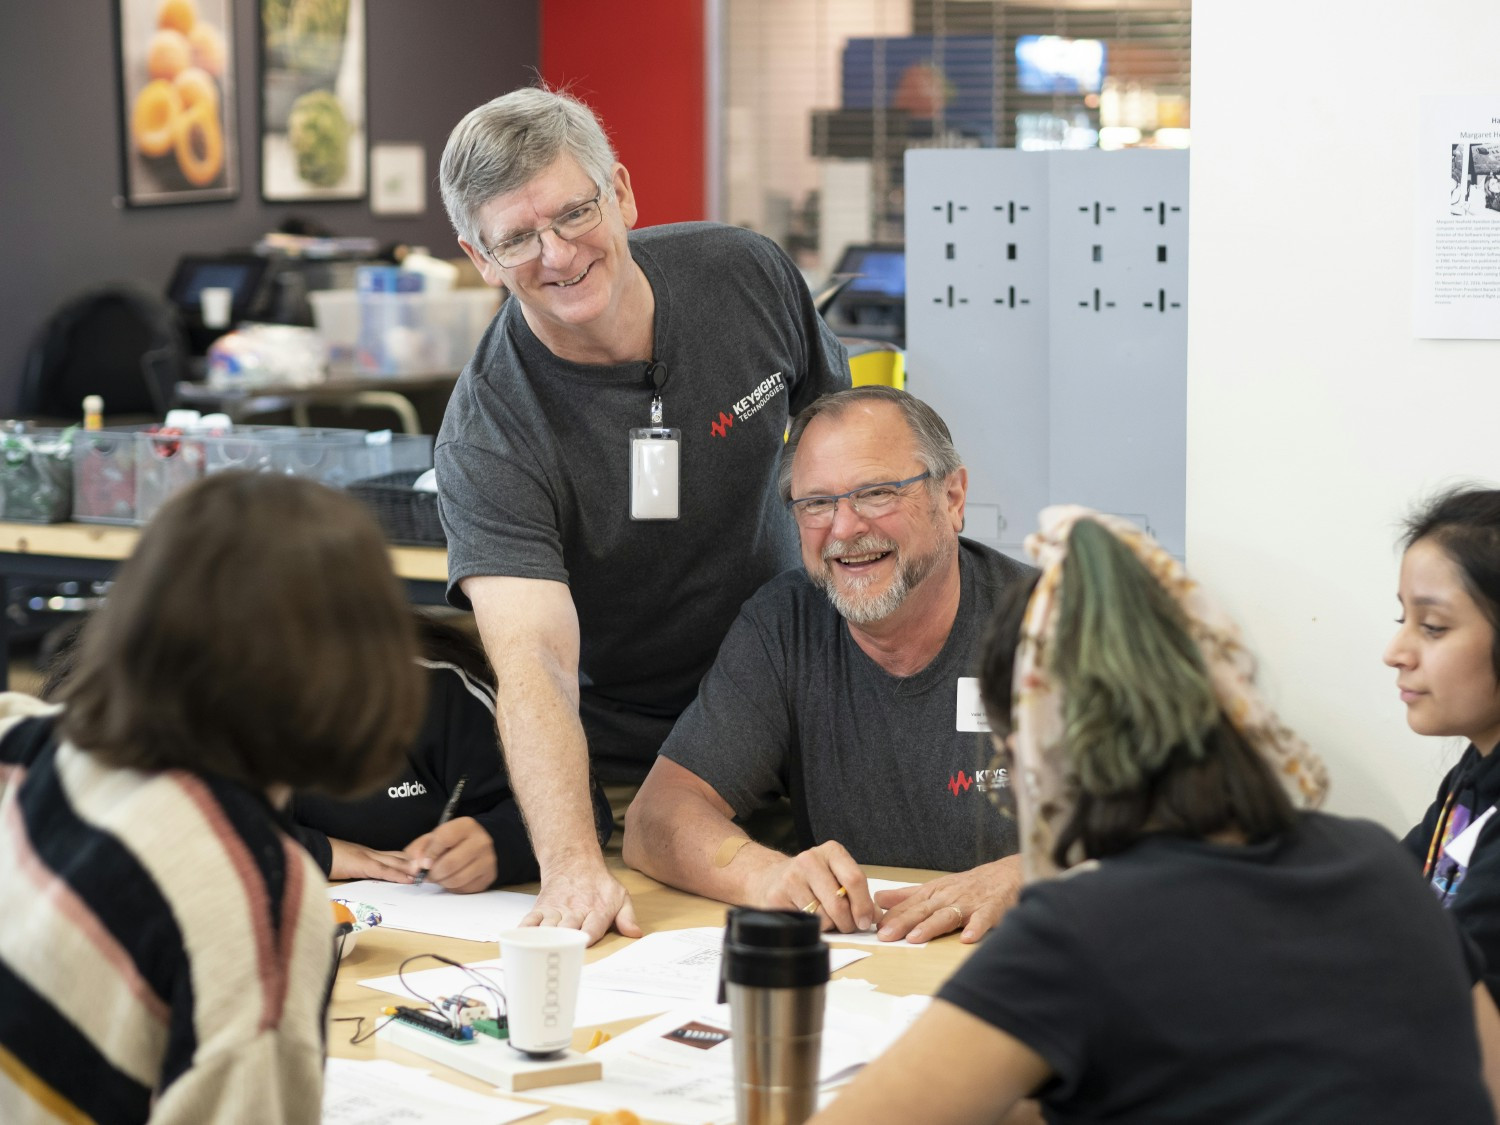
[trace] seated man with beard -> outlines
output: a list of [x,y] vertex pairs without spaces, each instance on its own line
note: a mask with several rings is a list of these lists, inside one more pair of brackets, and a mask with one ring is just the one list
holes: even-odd
[[[919,399],[884,386],[865,386],[821,397],[795,418],[780,463],[779,490],[797,524],[804,569],[781,573],[746,602],[692,704],[677,723],[627,814],[623,856],[630,865],[664,882],[729,903],[821,913],[842,933],[877,928],[881,939],[922,941],[962,927],[964,941],[976,941],[1014,900],[1020,881],[1014,820],[982,814],[988,792],[1008,784],[1003,771],[991,770],[974,674],[983,628],[1006,584],[1029,579],[1031,568],[961,536],[968,479],[944,422]],[[784,795],[790,799],[802,851],[792,857],[754,843],[736,822]],[[860,863],[931,868],[954,872],[917,888],[870,893]]]

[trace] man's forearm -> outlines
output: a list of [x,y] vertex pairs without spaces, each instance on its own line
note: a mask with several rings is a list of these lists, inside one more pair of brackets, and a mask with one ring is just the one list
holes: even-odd
[[553,677],[539,676],[513,678],[510,687],[497,693],[497,724],[512,788],[523,815],[543,878],[553,871],[582,865],[603,867],[602,853],[597,839],[589,780],[589,766],[586,740],[577,713],[576,696],[562,688]]
[[661,882],[706,897],[737,905],[755,905],[753,888],[758,877],[788,859],[780,853],[750,841],[740,845],[726,842],[747,838],[732,820],[694,794],[673,793],[652,795],[643,789],[642,794],[648,798],[633,805],[628,817],[624,853],[626,863]]
[[606,868],[596,834],[586,739],[578,716],[580,643],[577,616],[568,588],[557,581],[496,576],[466,578],[461,587],[472,603],[486,652],[497,677],[496,722],[512,789],[529,833],[543,883],[535,907],[521,924],[581,928],[593,944],[612,926],[627,936],[641,936],[627,892]]

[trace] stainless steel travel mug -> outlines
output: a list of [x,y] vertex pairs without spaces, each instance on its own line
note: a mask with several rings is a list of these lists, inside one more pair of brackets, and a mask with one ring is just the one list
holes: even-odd
[[802,913],[734,908],[729,913],[722,963],[725,990],[730,1006],[738,1125],[800,1125],[815,1113],[826,985],[830,973],[828,948],[821,939],[818,917]]

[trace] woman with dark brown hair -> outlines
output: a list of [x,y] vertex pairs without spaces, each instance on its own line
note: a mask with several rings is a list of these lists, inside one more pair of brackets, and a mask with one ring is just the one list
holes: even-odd
[[[1078,508],[1050,508],[1028,546],[1043,570],[1033,589],[1013,586],[997,612],[980,671],[981,693],[1015,799],[1027,885],[1012,908],[904,1037],[867,1069],[816,1122],[911,1121],[953,1125],[999,1121],[1023,1099],[1035,1097],[1049,1122],[1249,1123],[1253,1122],[1492,1123],[1500,1017],[1479,978],[1481,962],[1415,875],[1396,840],[1376,825],[1317,813],[1327,782],[1321,764],[1256,691],[1254,665],[1232,622],[1151,538],[1120,519]],[[932,1098],[932,1075],[943,1075],[941,1098]]]
[[234,1119],[316,1122],[320,1116],[323,1020],[333,963],[332,920],[321,871],[288,834],[283,806],[292,789],[354,794],[380,784],[397,769],[422,717],[426,693],[411,620],[377,528],[357,502],[309,481],[279,476],[226,473],[207,478],[172,500],[155,517],[84,636],[58,708],[14,695],[0,696],[0,983],[0,1119],[189,1122]]
[[1468,746],[1445,778],[1421,822],[1404,839],[1438,900],[1485,956],[1487,985],[1500,1001],[1500,855],[1494,810],[1500,803],[1500,640],[1500,490],[1462,486],[1433,498],[1410,516],[1403,539],[1398,596],[1401,608],[1398,630],[1387,647],[1384,661],[1394,669],[1411,730],[1427,736],[1464,738]]

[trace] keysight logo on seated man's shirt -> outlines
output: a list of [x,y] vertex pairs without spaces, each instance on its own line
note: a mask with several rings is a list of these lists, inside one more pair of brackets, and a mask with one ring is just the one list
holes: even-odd
[[389,797],[398,798],[425,795],[428,790],[419,782],[405,782],[399,786],[390,786],[387,791]]

